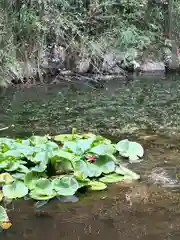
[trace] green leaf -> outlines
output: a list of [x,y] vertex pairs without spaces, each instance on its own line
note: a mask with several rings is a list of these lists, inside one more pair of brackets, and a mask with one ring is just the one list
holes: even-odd
[[21,153],[20,149],[17,149],[13,150],[9,150],[4,153],[4,156],[9,157],[7,156],[17,157],[15,158],[20,158],[21,157]]
[[0,222],[5,222],[9,220],[8,216],[5,209],[1,206],[0,207]]
[[45,151],[41,151],[43,152],[38,152],[32,159],[31,157],[31,161],[35,163],[36,164],[42,162],[46,163],[47,165],[48,159],[48,153]]
[[99,177],[102,173],[102,168],[97,165],[93,163],[87,163],[87,166],[89,171],[89,175],[87,176],[92,177]]
[[91,138],[87,139],[81,139],[77,141],[77,144],[82,154],[84,153],[91,148],[91,146],[95,139],[94,138]]
[[52,192],[52,195],[47,195],[39,194],[35,189],[33,190],[29,193],[29,195],[30,197],[35,200],[48,200],[55,197],[56,195],[56,193],[54,192]]
[[59,162],[59,161],[54,165],[55,169],[58,173],[58,174],[62,172],[63,173],[68,173],[73,171],[73,167],[71,161],[70,161],[66,159],[63,160]]
[[14,162],[10,161],[12,162],[8,162],[8,164],[6,168],[5,169],[6,171],[11,172],[16,171],[20,166],[19,162]]
[[29,138],[29,140],[32,145],[36,145],[46,143],[48,140],[47,136],[31,136],[33,137]]
[[38,164],[34,167],[31,168],[31,171],[42,172],[44,172],[46,170],[48,162],[48,156],[47,152],[44,151],[39,153],[34,157],[34,162],[37,163],[38,161]]
[[0,169],[3,169],[7,168],[7,167],[9,163],[8,161],[2,161],[4,162],[0,162]]
[[101,156],[96,160],[95,164],[94,162],[93,164],[101,169],[102,173],[108,174],[109,173],[113,172],[115,169],[115,164],[113,160],[112,162],[111,158],[110,160],[108,156]]
[[58,194],[58,195],[67,196],[71,196],[75,194],[79,187],[79,183],[77,181],[74,177],[75,176],[63,176],[65,177],[60,177],[56,179],[55,179],[52,181],[53,187]]
[[107,188],[107,185],[102,182],[96,181],[90,181],[88,184],[90,190],[99,191],[99,190],[103,190]]
[[76,177],[76,178],[80,180],[81,179],[85,179],[90,175],[90,171],[86,162],[82,160],[81,160],[77,162],[75,162],[74,167],[74,174]]
[[22,165],[20,165],[17,170],[18,172],[23,173],[28,173],[29,171],[29,170],[26,166]]
[[140,175],[137,174],[129,169],[125,167],[120,165],[121,166],[116,167],[115,172],[118,174],[126,176],[130,176],[128,177],[133,180],[137,180],[140,179]]
[[1,173],[0,176],[0,185],[5,184],[10,184],[14,181],[13,180],[12,176],[8,173]]
[[62,161],[62,159],[66,159],[72,162],[80,158],[78,158],[71,153],[63,151],[64,150],[61,150],[54,152],[52,158],[51,157],[51,161],[54,165],[55,162]]
[[13,179],[16,179],[24,181],[25,177],[25,174],[23,173],[17,173],[19,172],[12,174]]
[[112,174],[107,175],[99,179],[99,181],[106,183],[112,183],[125,180],[125,177],[116,173],[112,173]]
[[4,196],[2,190],[0,190],[0,203],[2,201]]
[[120,155],[124,157],[127,157],[133,161],[134,159],[134,161],[142,157],[143,157],[144,153],[143,147],[138,143],[129,141],[130,140],[126,139],[121,141],[116,144],[116,150],[119,151]]
[[21,198],[27,195],[28,193],[28,189],[24,183],[21,181],[17,180],[11,184],[8,185],[4,185],[2,189],[3,193],[4,196],[10,199],[19,198]]
[[40,177],[40,176],[37,172],[31,171],[32,172],[28,172],[25,176],[24,181],[26,185],[30,190],[35,188],[35,184],[36,182]]
[[72,152],[73,153],[77,154],[81,154],[81,150],[78,145],[77,142],[73,141],[68,141],[64,142],[63,148],[61,149],[66,150],[66,149]]
[[51,181],[45,178],[42,178],[38,179],[36,182],[35,180],[34,186],[35,192],[40,195],[48,196],[52,196],[54,192],[53,190],[52,183]]
[[114,149],[113,145],[109,144],[101,144],[97,146],[96,146],[91,149],[90,148],[90,152],[95,154],[98,155],[110,155],[108,154],[112,155],[114,153]]
[[65,141],[72,141],[73,140],[82,138],[82,136],[77,134],[59,134],[61,135],[56,135],[54,138],[54,140],[58,142],[62,142],[63,143]]

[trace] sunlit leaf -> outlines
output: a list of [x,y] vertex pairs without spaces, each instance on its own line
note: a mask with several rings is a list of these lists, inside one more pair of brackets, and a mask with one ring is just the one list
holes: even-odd
[[6,168],[5,169],[6,171],[11,172],[12,172],[18,169],[20,166],[19,162],[9,162]]
[[32,145],[36,145],[40,144],[45,143],[48,141],[48,137],[46,136],[31,136],[33,137],[29,138],[29,140]]
[[116,148],[119,152],[121,156],[130,158],[133,162],[133,160],[137,160],[138,158],[143,157],[144,153],[143,147],[138,143],[129,141],[130,140],[126,139],[121,141],[116,144]]
[[48,200],[53,198],[57,195],[56,194],[54,191],[51,195],[44,195],[37,192],[36,189],[33,189],[29,194],[30,197],[35,200],[39,200],[43,201],[44,200]]
[[1,205],[0,208],[0,222],[4,222],[9,221],[9,219],[7,214],[5,208],[4,209]]
[[89,170],[89,177],[98,177],[102,174],[103,170],[101,167],[102,166],[99,166],[93,163],[87,163],[87,166]]
[[109,173],[113,172],[115,169],[115,164],[113,160],[109,159],[109,157],[107,156],[101,156],[96,160],[95,164],[94,162],[93,164],[101,169],[102,173],[108,174]]
[[59,195],[66,196],[70,196],[75,194],[79,187],[79,183],[77,181],[74,177],[75,176],[63,176],[65,177],[58,178],[53,180],[52,183],[53,187],[58,194]]
[[32,172],[28,172],[25,176],[24,181],[26,185],[30,190],[35,188],[35,184],[36,182],[40,177],[40,176],[37,172],[31,171]]
[[11,184],[8,185],[4,185],[2,189],[3,191],[3,195],[8,198],[11,199],[17,198],[21,198],[28,194],[28,189],[24,183],[21,181],[17,180]]
[[127,168],[121,165],[117,167],[116,167],[115,171],[116,173],[121,175],[128,176],[133,180],[138,180],[140,177],[140,175],[139,175]]
[[79,179],[86,179],[90,174],[91,176],[90,172],[90,168],[89,170],[87,163],[85,161],[81,160],[77,162],[74,164],[74,175]]
[[12,176],[8,173],[1,173],[0,176],[0,184],[10,184],[14,181],[13,180]]
[[111,156],[114,152],[114,147],[112,145],[108,144],[101,144],[97,146],[96,146],[91,149],[90,148],[90,152],[98,155],[107,155],[111,154]]
[[98,191],[99,190],[103,190],[107,188],[107,185],[102,182],[96,181],[90,181],[88,184],[90,190]]
[[3,198],[3,193],[1,189],[0,191],[0,202],[1,202]]
[[36,180],[34,184],[34,188],[36,192],[37,193],[41,195],[44,195],[49,196],[53,195],[53,187],[51,181],[45,178],[41,178],[37,180]]
[[122,181],[126,178],[125,177],[116,173],[112,173],[112,174],[107,175],[99,179],[99,181],[106,183],[114,183],[115,182]]
[[79,139],[83,137],[82,136],[77,134],[62,134],[54,136],[54,140],[58,142],[71,141],[75,139]]

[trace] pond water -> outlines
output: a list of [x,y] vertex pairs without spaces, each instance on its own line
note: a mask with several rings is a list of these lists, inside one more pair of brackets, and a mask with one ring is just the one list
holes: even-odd
[[9,216],[14,226],[6,232],[0,233],[0,237],[4,240],[19,240],[23,239],[32,240],[46,239],[81,240],[109,240],[110,238],[127,240],[131,239],[156,240],[174,240],[180,238],[180,193],[179,184],[173,184],[179,171],[180,152],[180,76],[175,76],[165,79],[150,76],[145,78],[139,77],[133,81],[125,82],[118,81],[104,82],[100,88],[89,83],[78,82],[64,83],[53,86],[9,89],[1,92],[0,99],[1,104],[0,113],[0,129],[9,125],[9,129],[0,132],[0,136],[18,137],[25,137],[34,134],[53,134],[71,131],[72,127],[76,127],[80,131],[98,133],[117,141],[125,137],[136,140],[142,144],[145,150],[144,162],[128,165],[143,177],[139,183],[119,183],[110,185],[106,191],[89,193],[85,195],[81,195],[79,203],[64,203],[54,200],[44,207],[36,209],[33,201],[15,201],[9,208]]

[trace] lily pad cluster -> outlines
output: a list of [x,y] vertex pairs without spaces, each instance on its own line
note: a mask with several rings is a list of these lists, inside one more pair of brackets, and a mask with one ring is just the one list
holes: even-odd
[[[80,135],[73,133],[71,134],[59,135],[54,137],[46,136],[33,136],[27,139],[20,139],[0,138],[0,201],[4,199],[13,199],[22,198],[26,196],[36,200],[47,200],[61,196],[72,196],[81,188],[85,188],[91,190],[103,190],[107,188],[107,183],[111,183],[119,181],[130,180],[138,180],[140,176],[125,167],[121,165],[120,159],[135,159],[142,158],[143,154],[143,149],[140,144],[126,140],[121,141],[116,144],[112,144],[111,141],[105,138],[91,134],[84,134]],[[0,223],[4,212],[0,211]]]

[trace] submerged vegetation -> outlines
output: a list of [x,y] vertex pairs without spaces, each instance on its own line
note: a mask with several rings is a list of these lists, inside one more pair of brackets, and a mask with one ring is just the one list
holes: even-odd
[[27,139],[18,139],[0,138],[0,182],[1,186],[0,197],[2,204],[0,207],[0,226],[4,229],[11,226],[5,210],[2,206],[8,200],[27,197],[40,201],[49,200],[55,198],[73,196],[79,189],[83,188],[91,191],[95,190],[103,190],[107,188],[107,184],[120,181],[125,181],[138,180],[140,176],[127,168],[122,164],[127,160],[136,161],[143,157],[144,152],[142,146],[136,142],[132,142],[126,139],[114,144],[109,140],[101,136],[97,136],[92,134],[81,134],[71,133],[73,134],[58,135],[54,137],[46,136],[33,136]]

